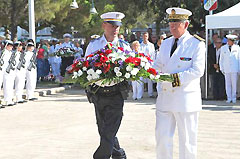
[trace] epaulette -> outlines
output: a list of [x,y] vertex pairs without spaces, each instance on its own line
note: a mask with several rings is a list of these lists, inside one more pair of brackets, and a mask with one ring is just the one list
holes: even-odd
[[173,36],[171,35],[167,37],[162,40],[165,40],[169,38]]
[[196,34],[193,35],[193,36],[200,41],[206,42],[204,41],[206,40],[202,38]]
[[126,44],[127,45],[131,45],[129,43],[121,39],[119,39],[119,42],[122,43]]
[[100,39],[102,37],[97,37],[99,38],[95,38],[90,41],[91,42],[93,42]]

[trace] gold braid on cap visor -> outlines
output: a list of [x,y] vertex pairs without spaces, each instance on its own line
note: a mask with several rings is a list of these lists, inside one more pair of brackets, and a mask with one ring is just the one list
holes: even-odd
[[184,14],[170,14],[169,16],[169,20],[172,19],[186,20],[187,20],[189,16]]

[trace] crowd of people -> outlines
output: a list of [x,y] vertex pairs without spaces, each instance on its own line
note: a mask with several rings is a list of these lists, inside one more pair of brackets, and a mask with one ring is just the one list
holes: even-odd
[[212,88],[212,91],[213,99],[218,100],[222,100],[227,99],[226,103],[236,103],[237,97],[237,91],[238,75],[240,72],[240,55],[239,40],[238,36],[233,34],[229,34],[222,38],[220,38],[219,34],[215,33],[214,33],[212,37],[213,43],[211,43],[208,47],[208,72],[210,84]]

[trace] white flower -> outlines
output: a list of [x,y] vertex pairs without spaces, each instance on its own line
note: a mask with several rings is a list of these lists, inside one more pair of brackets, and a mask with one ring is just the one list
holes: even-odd
[[154,80],[153,79],[156,77],[154,75],[150,74],[150,79]]
[[145,66],[144,65],[145,70],[148,70],[150,67],[151,66],[150,63],[147,62]]
[[126,71],[132,71],[132,68],[129,64],[126,68]]
[[93,75],[88,75],[87,78],[88,81],[91,81],[93,79],[92,76]]
[[130,52],[129,55],[133,57],[135,57],[136,54],[134,52]]
[[96,69],[96,72],[99,76],[102,72],[102,71],[98,69],[97,71]]
[[78,73],[77,72],[73,72],[73,76],[72,79],[76,79],[78,77]]
[[143,57],[141,57],[141,61],[144,62],[148,62],[147,58]]
[[120,72],[116,72],[116,76],[118,77],[122,76],[122,73]]
[[120,71],[120,68],[119,67],[115,67],[114,70],[115,74],[116,73]]
[[160,75],[156,75],[155,78],[155,79],[159,79],[160,77]]
[[91,74],[95,73],[93,69],[89,69],[87,72],[88,75]]
[[130,73],[126,73],[125,76],[125,78],[128,78],[126,79],[130,78]]
[[140,65],[142,67],[143,67],[147,64],[145,62],[141,62]]
[[87,67],[83,67],[82,70],[85,71],[87,70]]
[[77,76],[80,77],[83,73],[80,69],[77,73]]
[[137,74],[139,71],[139,69],[137,68],[133,68],[133,70],[131,72],[132,75],[137,75]]
[[92,79],[98,79],[100,77],[97,73],[93,73],[92,75]]

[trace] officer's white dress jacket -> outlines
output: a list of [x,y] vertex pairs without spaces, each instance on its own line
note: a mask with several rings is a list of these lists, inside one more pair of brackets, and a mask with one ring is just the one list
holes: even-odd
[[231,48],[231,52],[229,49],[229,45],[227,44],[223,46],[222,45],[220,52],[220,62],[219,60],[220,70],[224,73],[235,73],[240,72],[240,48],[239,46],[234,44]]
[[159,85],[158,92],[158,96],[156,106],[157,110],[165,111],[180,112],[191,112],[198,111],[202,109],[201,93],[200,86],[200,77],[203,76],[205,67],[205,44],[191,35],[186,31],[179,39],[177,48],[171,57],[170,56],[171,48],[174,42],[174,37],[171,37],[163,41],[160,50],[156,59],[154,62],[154,68],[163,73],[173,74],[178,72],[180,80],[180,86],[176,87],[172,87],[172,83],[168,82],[163,82]]
[[[85,57],[93,53],[94,53],[99,50],[105,47],[108,43],[104,35],[99,38],[92,40],[89,44],[86,50]],[[124,48],[124,50],[132,51],[131,50],[131,49],[129,45],[127,44],[128,43],[120,39],[119,40],[117,36],[111,43],[116,46],[119,46]]]

